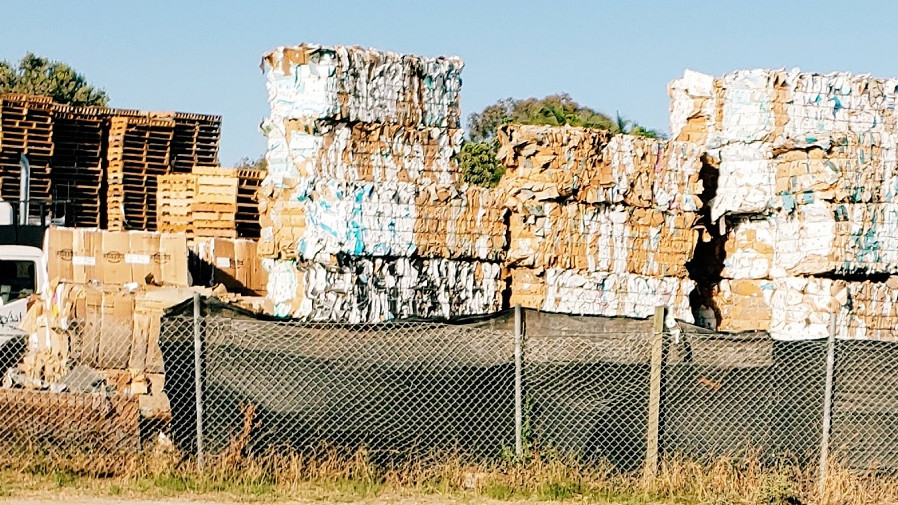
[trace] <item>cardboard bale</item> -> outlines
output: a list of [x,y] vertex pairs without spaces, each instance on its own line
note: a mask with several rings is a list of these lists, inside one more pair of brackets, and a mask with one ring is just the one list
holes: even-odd
[[774,281],[763,279],[739,279],[735,280],[723,279],[713,290],[709,305],[713,308],[717,319],[715,323],[708,326],[718,331],[727,332],[766,331],[770,329],[772,315],[771,310],[771,302],[775,286]]
[[507,168],[498,188],[507,194],[513,206],[531,200],[552,200],[568,198],[587,203],[622,203],[638,207],[690,211],[701,209],[703,187],[700,179],[702,146],[683,142],[670,142],[622,134],[614,135],[607,131],[565,126],[512,125],[502,126],[497,133],[500,144],[498,160]]
[[671,130],[673,139],[700,142],[719,167],[717,195],[712,204],[711,217],[715,220],[725,214],[761,213],[774,209],[789,209],[810,193],[818,200],[848,203],[885,203],[894,201],[898,169],[896,162],[896,123],[894,104],[898,95],[896,79],[881,79],[845,73],[819,74],[758,69],[738,71],[716,78],[690,71],[670,85],[671,107]]
[[434,318],[446,318],[494,312],[501,308],[501,296],[504,286],[501,276],[501,267],[498,263],[439,259],[401,258],[390,259],[354,257],[346,257],[333,264],[266,259],[264,263],[269,278],[267,298],[271,303],[275,316],[290,316],[307,320],[355,323],[368,323],[413,317]]
[[[513,297],[519,290],[525,297],[521,300],[527,302],[529,306],[545,311],[581,315],[597,315],[615,317],[647,318],[652,316],[657,306],[668,307],[667,327],[675,327],[677,319],[693,323],[693,317],[688,297],[694,288],[694,281],[669,277],[651,277],[625,273],[584,272],[551,268],[544,271],[526,271],[512,274],[511,292]],[[542,277],[541,284],[535,277]],[[542,300],[538,298],[543,291]]]
[[797,206],[791,213],[783,211],[764,217],[738,220],[728,233],[726,243],[726,255],[722,276],[726,278],[744,279],[749,278],[775,278],[808,274],[830,274],[843,275],[866,274],[898,274],[898,240],[893,231],[898,225],[898,203],[830,203],[818,201]]
[[546,202],[531,204],[511,215],[508,264],[544,269],[551,268],[589,272],[613,272],[665,277],[683,277],[687,276],[686,265],[692,258],[698,234],[692,227],[697,217],[692,213],[672,213],[621,205],[592,205],[580,203],[563,203]]
[[387,123],[420,127],[460,128],[460,97],[462,61],[454,57],[428,58],[349,46],[320,46],[312,44],[302,44],[297,46],[276,48],[263,56],[262,67],[265,74],[273,117],[292,119],[298,118],[325,119],[336,122]]

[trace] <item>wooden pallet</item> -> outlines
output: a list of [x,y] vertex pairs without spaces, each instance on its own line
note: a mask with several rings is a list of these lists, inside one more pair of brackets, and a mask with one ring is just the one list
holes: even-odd
[[196,166],[191,174],[171,174],[159,176],[157,182],[159,188],[157,198],[157,220],[161,231],[171,231],[186,232],[190,239],[202,237],[236,237],[236,221],[238,180],[233,170],[220,167]]
[[237,202],[236,221],[238,236],[242,238],[259,238],[260,232],[259,212],[257,194],[262,181],[266,175],[265,170],[250,169],[237,169],[237,176],[239,181]]
[[53,105],[53,131],[54,153],[52,159],[52,197],[54,201],[69,201],[65,209],[71,214],[65,218],[72,225],[82,227],[100,227],[103,223],[105,199],[100,196],[105,192],[105,181],[103,175],[103,161],[105,150],[106,115],[111,109],[95,107],[75,107],[58,104]]
[[195,166],[204,166],[216,165],[218,161],[217,157],[220,134],[221,116],[173,112],[149,112],[149,117],[174,121],[175,127],[172,142],[172,172],[179,173],[190,173]]
[[[21,178],[20,156],[24,154],[29,160],[31,172],[30,199],[48,201],[51,196],[51,159],[54,149],[52,100],[48,97],[12,93],[0,94],[0,196],[7,201],[15,201],[20,199],[19,191]],[[32,204],[32,211],[37,212],[38,207]]]
[[107,228],[111,230],[134,229],[156,230],[156,193],[157,177],[170,172],[171,143],[174,131],[174,122],[170,120],[122,116],[114,116],[110,121],[106,161],[107,193]]

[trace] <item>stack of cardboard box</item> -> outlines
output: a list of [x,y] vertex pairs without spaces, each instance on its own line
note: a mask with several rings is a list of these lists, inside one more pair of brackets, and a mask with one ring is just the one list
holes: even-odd
[[50,278],[49,296],[32,304],[22,328],[30,334],[22,363],[14,371],[6,372],[5,381],[29,388],[58,390],[72,385],[67,383],[69,373],[76,368],[91,370],[119,393],[141,396],[139,405],[146,415],[168,415],[167,401],[162,392],[164,367],[158,340],[160,319],[165,308],[188,299],[194,292],[188,285],[186,237],[182,234],[164,234],[153,232],[121,232],[79,228],[53,228],[48,229],[46,250],[48,271]]

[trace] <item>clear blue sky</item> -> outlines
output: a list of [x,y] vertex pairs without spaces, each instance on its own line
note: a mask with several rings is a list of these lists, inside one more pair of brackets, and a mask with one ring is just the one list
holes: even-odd
[[258,65],[263,52],[278,46],[305,42],[358,45],[431,56],[456,54],[466,61],[462,91],[464,116],[502,97],[524,98],[565,91],[581,103],[612,115],[617,111],[647,126],[667,130],[667,83],[688,68],[718,75],[737,68],[798,66],[807,71],[843,70],[885,77],[898,76],[898,2],[854,2],[732,1],[605,2],[595,1],[356,1],[191,2],[183,0],[147,1],[0,1],[0,59],[17,60],[27,51],[69,63],[107,91],[116,107],[222,114],[221,163],[230,165],[243,156],[261,156],[265,145],[257,124],[267,113],[266,90]]

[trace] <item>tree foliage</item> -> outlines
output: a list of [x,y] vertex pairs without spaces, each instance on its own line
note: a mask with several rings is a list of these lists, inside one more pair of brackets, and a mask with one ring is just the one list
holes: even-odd
[[487,187],[492,187],[496,186],[504,173],[504,167],[497,161],[498,141],[494,139],[489,141],[479,142],[464,142],[459,155],[459,162],[464,181],[471,184]]
[[504,98],[488,106],[478,113],[474,113],[469,116],[469,139],[474,142],[490,141],[494,138],[496,130],[501,124],[508,123],[560,126],[567,125],[603,129],[618,133],[628,133],[656,138],[662,136],[659,132],[642,127],[618,114],[612,118],[591,108],[582,106],[565,93],[546,96],[540,99],[535,98],[521,99]]
[[613,118],[577,103],[566,92],[541,98],[515,99],[509,98],[501,99],[485,108],[480,113],[474,113],[469,116],[469,139],[463,144],[459,158],[464,180],[470,183],[491,187],[497,184],[504,170],[495,157],[498,148],[495,137],[497,128],[501,125],[507,123],[560,126],[565,125],[603,129],[618,133],[622,133],[652,138],[663,138],[663,134],[655,130],[647,129],[618,114]]
[[14,67],[10,62],[0,61],[0,92],[14,92],[50,96],[57,102],[74,105],[106,106],[108,102],[108,96],[104,90],[93,86],[88,83],[85,77],[64,63],[37,56],[29,52]]

